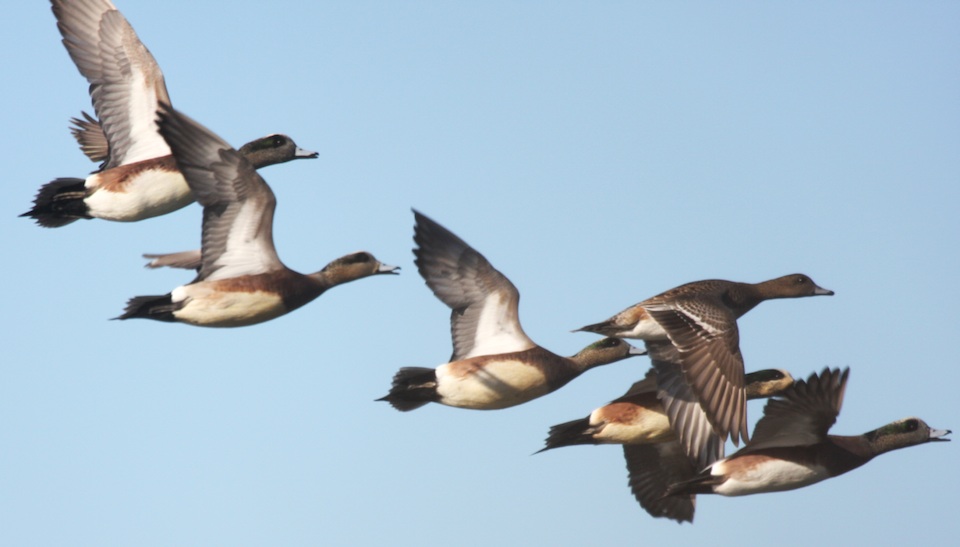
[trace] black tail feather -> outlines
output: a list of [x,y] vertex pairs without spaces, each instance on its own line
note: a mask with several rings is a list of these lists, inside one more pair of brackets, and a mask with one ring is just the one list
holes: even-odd
[[387,402],[396,409],[404,412],[416,409],[430,402],[435,402],[440,399],[436,391],[437,384],[435,370],[430,368],[416,367],[403,367],[395,374],[389,394],[377,400]]
[[173,314],[180,307],[173,304],[169,293],[165,295],[139,296],[131,298],[127,303],[124,313],[112,319],[124,320],[134,318],[143,318],[169,322],[177,321]]
[[595,432],[589,423],[589,418],[583,418],[551,426],[545,443],[545,447],[538,451],[537,453],[556,448],[567,446],[590,444],[597,444],[592,435]]
[[34,199],[34,205],[31,210],[18,216],[34,218],[38,225],[51,228],[64,226],[79,219],[88,219],[92,218],[84,201],[86,195],[85,180],[77,178],[58,178],[42,186]]
[[722,476],[715,476],[710,474],[710,468],[707,468],[690,479],[674,482],[669,485],[662,497],[681,495],[685,495],[708,494],[713,493],[713,487],[722,483],[727,479]]

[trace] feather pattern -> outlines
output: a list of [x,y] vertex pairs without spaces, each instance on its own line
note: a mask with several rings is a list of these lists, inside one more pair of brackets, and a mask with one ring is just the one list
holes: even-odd
[[53,1],[53,9],[66,49],[81,73],[90,84],[90,92],[94,108],[108,143],[109,154],[104,167],[109,168],[170,154],[170,149],[155,129],[155,114],[160,104],[170,102],[161,70],[152,55],[139,39],[133,28],[109,0],[89,0],[81,2]]
[[689,458],[697,463],[698,468],[702,468],[723,457],[723,437],[717,434],[712,425],[708,413],[690,385],[686,381],[679,365],[679,352],[670,342],[647,342],[646,347],[653,366],[657,373],[656,381],[658,395],[672,428],[676,433]]
[[536,345],[521,328],[518,314],[519,292],[510,280],[494,268],[486,258],[454,234],[421,213],[415,211],[415,262],[421,275],[435,295],[451,309],[451,330],[453,346],[452,362],[470,357],[523,351]]
[[764,414],[755,427],[753,441],[745,447],[744,452],[765,448],[812,445],[821,442],[825,438],[840,412],[849,375],[849,368],[842,371],[826,369],[819,375],[813,375],[805,382],[798,382],[780,398],[771,399],[764,407]]
[[270,272],[285,269],[275,250],[272,234],[272,223],[276,202],[273,192],[249,162],[237,151],[215,134],[185,115],[175,112],[168,104],[162,104],[160,112],[160,132],[170,145],[197,201],[204,207],[202,234],[202,258],[198,280],[215,280]]

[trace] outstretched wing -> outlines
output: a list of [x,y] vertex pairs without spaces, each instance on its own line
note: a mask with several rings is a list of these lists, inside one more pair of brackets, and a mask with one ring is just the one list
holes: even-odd
[[770,399],[764,407],[764,415],[756,425],[752,442],[745,447],[743,451],[774,447],[811,445],[823,441],[827,436],[829,430],[835,422],[841,408],[846,385],[849,375],[849,369],[825,369],[820,374],[812,373],[806,381],[801,380],[796,382],[779,397]]
[[159,111],[159,131],[169,144],[177,163],[197,201],[203,206],[202,257],[198,280],[212,280],[264,273],[284,268],[275,251],[272,236],[272,223],[276,202],[273,192],[249,162],[237,151],[215,134],[195,121],[164,104]]
[[109,155],[104,168],[126,164],[171,154],[170,149],[156,131],[155,116],[161,102],[170,103],[162,72],[153,57],[124,17],[109,0],[53,0],[52,10],[57,20],[63,43],[76,66],[89,83],[93,106],[109,145]]
[[415,262],[421,275],[435,295],[451,309],[451,331],[454,349],[451,361],[482,355],[489,355],[526,350],[536,346],[522,330],[518,315],[519,294],[515,286],[489,263],[483,256],[450,231],[419,212],[415,211]]

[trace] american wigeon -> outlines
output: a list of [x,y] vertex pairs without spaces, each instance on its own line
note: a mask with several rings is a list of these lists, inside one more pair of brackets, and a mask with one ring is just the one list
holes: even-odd
[[[289,135],[279,134],[271,134],[247,143],[238,150],[256,169],[297,159],[313,159],[318,157],[318,153],[300,148]],[[84,119],[72,118],[71,122],[74,126],[71,131],[82,151],[92,161],[106,161],[109,153],[109,143],[98,120],[85,112],[81,112]]]
[[[663,497],[669,485],[692,477],[698,468],[688,456],[676,437],[657,395],[657,379],[655,368],[651,370],[643,380],[637,382],[622,396],[608,404],[593,411],[588,417],[552,426],[544,448],[540,452],[553,448],[585,444],[622,444],[627,466],[631,490],[639,504],[652,516],[669,518],[681,522],[692,522],[695,506],[694,495]],[[768,369],[746,374],[746,388],[747,399],[767,398],[785,391],[793,382],[793,378],[786,370]]]
[[280,261],[273,243],[272,226],[276,200],[270,188],[244,157],[211,131],[165,104],[160,105],[158,125],[197,200],[203,207],[202,240],[202,261],[197,278],[163,296],[138,296],[129,301],[124,313],[116,319],[143,318],[211,327],[235,327],[255,324],[281,316],[315,299],[329,288],[361,278],[379,274],[396,273],[397,267],[384,265],[367,252],[354,253],[335,260],[318,272],[305,275],[291,270]]
[[724,441],[729,435],[738,446],[740,437],[748,440],[744,383],[744,363],[739,347],[738,318],[765,300],[835,294],[818,286],[805,274],[793,274],[755,284],[716,280],[705,280],[685,284],[638,303],[605,321],[577,329],[609,336],[644,339],[652,358],[660,345],[670,344],[679,351],[678,358],[660,359],[658,368],[660,396],[667,414],[691,457],[703,461],[710,456],[706,453],[712,432],[717,432]]
[[753,439],[742,449],[727,458],[718,461],[691,479],[674,483],[667,493],[683,495],[716,493],[726,496],[736,496],[796,489],[838,476],[863,465],[875,457],[889,451],[934,441],[948,441],[943,437],[951,431],[932,429],[920,419],[912,417],[896,421],[862,435],[850,436],[827,435],[840,411],[850,370],[824,369],[818,376],[815,372],[805,381],[798,381],[780,397],[772,399],[765,405],[764,414],[755,427]]
[[571,358],[559,356],[534,343],[523,331],[518,316],[519,293],[515,286],[489,263],[487,259],[450,231],[415,210],[415,262],[421,275],[435,295],[451,309],[451,330],[454,350],[449,362],[436,368],[408,367],[400,369],[394,377],[389,394],[378,400],[387,402],[400,411],[410,411],[431,402],[468,409],[500,409],[524,403],[558,389],[588,369],[645,353],[617,338],[606,338],[588,346]]
[[[65,47],[81,73],[90,82],[90,94],[98,120],[84,113],[85,120],[74,119],[74,133],[84,153],[96,161],[103,161],[101,168],[85,178],[58,178],[42,186],[35,197],[33,208],[20,216],[33,218],[42,227],[59,227],[80,219],[98,218],[116,221],[136,221],[169,213],[192,203],[194,199],[165,142],[156,131],[155,115],[160,102],[170,103],[162,72],[155,60],[124,17],[109,0],[52,0],[52,7]],[[258,167],[296,159],[317,157],[316,153],[300,149],[285,135],[272,135],[249,143],[256,155],[250,160]]]

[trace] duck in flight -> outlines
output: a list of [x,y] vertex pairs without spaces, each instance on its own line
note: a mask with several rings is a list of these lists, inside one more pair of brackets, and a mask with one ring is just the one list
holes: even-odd
[[389,393],[381,399],[401,411],[413,410],[431,402],[468,409],[501,409],[525,403],[560,388],[590,368],[615,362],[644,352],[617,338],[606,338],[588,346],[572,357],[562,357],[534,343],[523,331],[518,315],[519,292],[510,280],[493,267],[487,259],[454,234],[425,215],[414,210],[415,222],[416,263],[419,272],[435,295],[451,309],[451,331],[454,349],[450,361],[435,368],[403,367],[395,374]]
[[[83,112],[84,119],[75,118],[72,131],[85,154],[93,160],[103,162],[100,169],[85,178],[58,178],[40,187],[31,210],[19,216],[32,218],[42,227],[60,227],[80,219],[98,218],[115,221],[137,221],[169,213],[192,203],[194,198],[165,141],[156,131],[155,116],[160,102],[170,103],[162,72],[155,60],[126,19],[109,0],[52,0],[52,9],[66,49],[81,73],[87,80],[94,109],[99,120]],[[277,134],[255,140],[240,149],[257,168],[296,159],[317,158],[317,153],[301,149],[288,136]]]
[[835,294],[820,287],[805,274],[793,274],[759,283],[744,283],[721,280],[705,280],[684,284],[636,304],[604,321],[577,329],[607,336],[644,340],[658,373],[659,395],[667,415],[690,457],[704,465],[716,459],[723,441],[730,436],[737,445],[741,437],[748,440],[743,358],[739,346],[738,318],[765,300]]
[[694,477],[671,485],[667,495],[716,494],[727,496],[738,496],[796,489],[838,476],[864,465],[879,455],[894,450],[931,442],[949,441],[944,437],[952,431],[933,429],[917,417],[905,418],[860,435],[842,436],[828,434],[841,409],[850,369],[824,369],[820,374],[813,373],[807,380],[797,382],[780,396],[767,402],[763,417],[757,422],[752,440],[743,448],[727,458],[717,461]]
[[276,199],[271,189],[244,156],[211,131],[168,105],[161,103],[158,125],[190,187],[203,209],[201,262],[197,276],[191,283],[177,287],[165,295],[135,297],[130,299],[123,314],[115,319],[143,318],[209,327],[239,327],[268,321],[307,304],[332,287],[369,276],[397,273],[398,267],[383,264],[368,252],[356,252],[335,260],[316,273],[304,274],[291,270],[280,261],[273,242],[272,229]]

